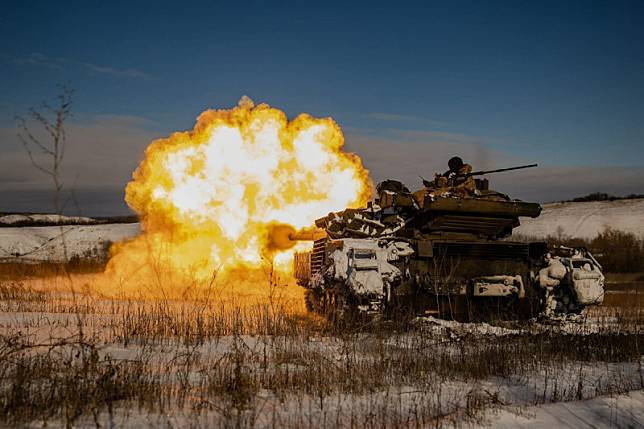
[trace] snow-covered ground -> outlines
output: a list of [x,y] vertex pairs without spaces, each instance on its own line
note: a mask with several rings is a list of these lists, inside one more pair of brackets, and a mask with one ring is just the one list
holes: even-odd
[[[90,218],[82,218],[60,217],[56,215],[0,215],[0,224],[9,225],[13,223],[20,223],[30,220],[37,222],[54,222],[58,220],[65,223],[78,223],[78,225],[35,227],[0,227],[0,261],[64,261],[63,235],[68,257],[104,256],[110,243],[132,238],[140,232],[139,223],[86,225],[95,221]],[[644,199],[596,202],[560,203],[544,204],[541,216],[535,219],[521,217],[521,225],[513,233],[524,236],[541,238],[551,235],[560,235],[592,239],[607,227],[644,237]]]
[[608,227],[625,232],[633,233],[644,238],[644,199],[635,199],[631,200],[623,200],[592,202],[573,202],[544,204],[542,214],[537,219],[521,218],[521,226],[514,230],[516,234],[533,237],[545,237],[551,235],[562,235],[587,239],[591,239]]
[[27,227],[6,227],[0,228],[0,262],[37,262],[41,261],[56,262],[64,262],[66,250],[68,260],[75,257],[82,258],[100,258],[104,257],[111,243],[131,238],[139,233],[139,223],[132,224],[79,225],[69,226]]
[[55,214],[0,214],[0,262],[65,262],[65,255],[67,259],[78,258],[104,258],[111,243],[131,238],[139,233],[139,223],[121,223],[107,224],[105,220],[78,216],[67,216]]
[[0,225],[31,224],[94,224],[98,222],[95,219],[87,217],[73,216],[66,216],[54,214],[6,214],[4,215],[0,215]]
[[[557,336],[559,331],[547,325],[533,332],[529,325],[515,330],[489,325],[441,321],[430,317],[419,320],[418,330],[334,335],[314,330],[301,330],[270,334],[248,333],[221,336],[206,325],[200,334],[202,341],[186,341],[194,323],[207,323],[217,317],[208,303],[165,302],[159,314],[154,303],[66,295],[52,292],[32,301],[0,299],[0,335],[17,335],[28,344],[48,344],[61,338],[74,338],[81,325],[85,336],[96,341],[100,362],[119,364],[127,380],[138,367],[137,377],[154,382],[146,396],[162,395],[162,402],[146,402],[150,408],[138,406],[136,400],[115,402],[114,415],[99,405],[97,418],[102,427],[321,427],[378,427],[549,428],[565,427],[584,428],[641,427],[644,423],[644,393],[642,389],[642,359],[632,358],[628,361],[585,361],[555,354],[525,355],[505,370],[486,375],[466,370],[468,360],[501,359],[509,349],[520,355],[533,334],[535,343],[544,343],[543,329]],[[98,426],[88,411],[73,426],[81,428]],[[47,422],[47,427],[65,427],[62,420],[53,418]],[[245,383],[235,384],[234,371],[241,371]],[[600,351],[602,341],[591,341],[583,343]],[[82,317],[70,310],[80,304],[85,309]],[[179,391],[188,392],[184,403],[176,399]],[[559,336],[562,341],[574,340],[575,335]],[[25,427],[42,427],[40,420]],[[141,365],[127,369],[124,362]],[[497,350],[505,341],[512,346]],[[516,342],[520,335],[527,336],[526,341]],[[53,355],[65,356],[59,347]],[[78,282],[87,280],[92,275],[83,275]],[[25,364],[29,356],[20,355]],[[239,403],[238,391],[245,399]],[[48,356],[46,347],[40,352]]]
[[489,415],[486,424],[478,427],[485,428],[514,428],[537,429],[550,429],[563,427],[570,428],[644,428],[644,391],[639,390],[620,395],[602,396],[592,399],[579,401],[552,403],[540,406],[505,408]]

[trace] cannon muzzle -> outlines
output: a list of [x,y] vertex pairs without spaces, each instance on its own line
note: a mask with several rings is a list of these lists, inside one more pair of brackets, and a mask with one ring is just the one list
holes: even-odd
[[294,241],[314,241],[318,240],[327,236],[327,233],[322,229],[317,228],[310,230],[302,230],[295,232],[290,233],[288,236],[289,240]]
[[298,241],[314,241],[326,236],[326,232],[322,229],[317,228],[297,230],[292,226],[287,224],[273,224],[268,228],[267,235],[267,248],[270,250],[285,250],[294,247]]

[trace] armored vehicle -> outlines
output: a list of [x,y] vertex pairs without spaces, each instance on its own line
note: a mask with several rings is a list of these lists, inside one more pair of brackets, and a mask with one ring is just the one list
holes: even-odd
[[[413,194],[400,182],[389,180],[377,185],[377,197],[365,208],[344,210],[316,220],[317,230],[312,252],[296,253],[294,261],[294,270],[298,283],[307,289],[307,304],[311,310],[337,316],[348,312],[386,314],[403,311],[446,318],[469,319],[532,317],[560,318],[579,313],[585,306],[602,303],[604,279],[600,265],[586,249],[559,248],[550,250],[544,242],[513,241],[510,236],[522,217],[538,217],[541,211],[540,204],[515,200],[490,189],[486,179],[473,179],[471,191],[465,192],[456,184],[447,182],[437,175],[433,182],[424,181],[425,187]],[[303,236],[291,234],[291,240],[310,239],[312,235]],[[489,172],[475,172],[466,176],[481,175]]]

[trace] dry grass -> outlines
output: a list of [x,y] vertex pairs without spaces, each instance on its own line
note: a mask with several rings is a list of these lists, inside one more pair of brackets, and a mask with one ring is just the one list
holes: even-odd
[[81,288],[71,293],[56,287],[52,291],[30,287],[30,281],[0,281],[0,422],[12,426],[46,423],[50,426],[112,426],[120,423],[201,427],[351,427],[384,428],[456,426],[483,418],[485,409],[510,403],[524,405],[583,398],[644,388],[642,365],[644,338],[641,306],[630,310],[605,308],[584,325],[546,326],[525,322],[490,328],[489,332],[467,324],[443,324],[432,321],[398,322],[364,321],[332,324],[302,312],[282,299],[251,304],[218,298],[154,299],[109,297]]

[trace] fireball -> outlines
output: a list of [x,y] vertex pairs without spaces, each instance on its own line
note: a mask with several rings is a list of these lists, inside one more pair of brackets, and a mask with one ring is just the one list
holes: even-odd
[[140,216],[142,234],[131,241],[115,245],[106,271],[121,283],[129,281],[144,282],[152,277],[157,282],[171,282],[183,276],[201,280],[212,278],[215,273],[239,273],[245,270],[262,269],[267,266],[282,273],[288,273],[293,252],[307,249],[310,243],[276,246],[271,234],[276,230],[298,230],[311,227],[314,220],[331,212],[350,207],[363,207],[371,194],[371,184],[366,170],[357,156],[343,151],[344,138],[340,127],[330,118],[315,118],[302,113],[290,122],[282,111],[265,104],[256,105],[244,96],[236,108],[224,110],[207,110],[199,116],[193,130],[176,133],[151,143],[126,190],[126,202]]

